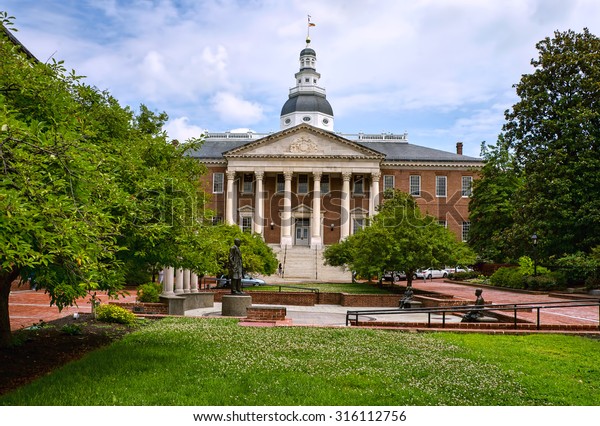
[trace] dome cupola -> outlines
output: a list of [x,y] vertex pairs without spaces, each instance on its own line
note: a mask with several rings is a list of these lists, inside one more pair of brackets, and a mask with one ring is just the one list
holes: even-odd
[[320,75],[316,70],[316,51],[309,46],[311,38],[307,37],[307,45],[300,53],[300,66],[299,70],[295,75],[295,79],[296,85],[290,89],[288,99],[283,106],[280,115],[280,127],[282,130],[288,128],[304,123],[329,131],[333,131],[334,120],[332,107],[326,98],[325,88],[318,86]]

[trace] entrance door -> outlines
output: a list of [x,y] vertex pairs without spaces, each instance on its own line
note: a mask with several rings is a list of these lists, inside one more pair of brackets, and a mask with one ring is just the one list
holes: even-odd
[[295,227],[295,245],[309,245],[310,220],[309,218],[297,218],[295,222],[296,226]]

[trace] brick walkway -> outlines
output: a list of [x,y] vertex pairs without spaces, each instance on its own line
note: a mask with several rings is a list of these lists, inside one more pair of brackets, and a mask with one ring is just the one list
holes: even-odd
[[[60,312],[56,306],[50,306],[50,297],[42,291],[24,290],[18,290],[10,292],[9,299],[9,307],[10,313],[11,329],[15,330],[30,326],[37,323],[41,320],[47,322],[77,313],[87,313],[91,312],[91,305],[88,298],[77,299],[75,306],[65,308]],[[129,295],[124,298],[119,298],[119,301],[135,301],[137,292],[133,291],[128,291]],[[97,297],[104,303],[108,301],[108,297],[102,294]]]
[[[71,315],[76,312],[85,313],[92,311],[88,298],[79,299],[75,306],[66,308],[60,311],[54,306],[49,306],[49,296],[42,291],[23,290],[10,292],[9,302],[11,329],[15,330],[35,324],[41,320],[48,321]],[[561,308],[541,311],[541,324],[569,325],[597,325],[600,314],[598,307],[582,307],[578,308]],[[541,303],[568,300],[544,293],[521,292],[483,287],[483,297],[487,303],[501,304],[506,303]],[[418,280],[412,283],[416,289],[441,293],[469,301],[475,301],[475,286],[445,282],[442,278],[425,282]],[[537,313],[518,311],[518,317],[535,323]],[[134,302],[136,297],[136,290],[129,290],[129,295],[118,299],[124,302]],[[100,294],[99,299],[104,303],[108,301],[108,297]],[[505,313],[511,316],[511,311]]]
[[[542,324],[571,325],[598,325],[600,313],[598,307],[571,307],[567,308],[546,309],[541,311],[540,320]],[[480,286],[483,290],[483,297],[486,303],[500,304],[521,303],[543,303],[569,300],[570,295],[564,295],[564,298],[557,295],[539,292],[525,292]],[[476,297],[474,293],[477,286],[452,283],[440,279],[424,282],[420,280],[414,280],[413,285],[416,289],[449,294],[457,298],[475,302]],[[518,311],[518,318],[536,323],[537,312],[526,312]],[[505,315],[512,315],[512,311],[505,311]]]

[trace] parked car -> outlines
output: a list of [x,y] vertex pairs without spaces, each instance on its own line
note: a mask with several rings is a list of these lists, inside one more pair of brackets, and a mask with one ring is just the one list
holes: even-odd
[[418,271],[415,275],[415,278],[427,279],[438,278],[445,278],[448,276],[448,272],[445,270],[430,268],[426,268],[428,269],[422,269]]
[[473,271],[473,269],[468,267],[460,266],[462,265],[458,265],[454,267],[446,267],[445,270],[447,272],[450,274],[451,273],[465,272],[469,272]]
[[382,277],[383,282],[384,281],[389,281],[393,283],[400,280],[406,280],[406,275],[404,272],[400,271],[385,271]]
[[[259,286],[266,285],[265,281],[261,279],[255,278],[248,274],[244,274],[242,280],[242,287],[246,287]],[[216,280],[217,288],[229,288],[231,284],[228,275],[222,275]]]

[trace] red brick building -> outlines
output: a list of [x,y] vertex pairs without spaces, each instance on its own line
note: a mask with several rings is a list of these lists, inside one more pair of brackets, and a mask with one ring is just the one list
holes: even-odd
[[262,234],[267,243],[283,247],[306,246],[317,248],[339,241],[367,224],[369,218],[373,216],[385,190],[393,188],[412,194],[422,210],[438,218],[440,225],[447,226],[460,239],[465,239],[469,229],[468,206],[472,183],[483,164],[481,159],[462,155],[462,143],[457,143],[455,152],[447,152],[411,144],[406,134],[369,134],[347,135],[333,132],[334,117],[324,89],[318,86],[320,75],[316,71],[316,52],[308,46],[300,52],[300,70],[295,75],[296,83],[281,111],[281,131],[272,134],[242,133],[207,133],[203,147],[191,154],[208,167],[205,183],[207,192],[213,196],[208,206],[215,212],[215,220],[238,224],[241,228]]

